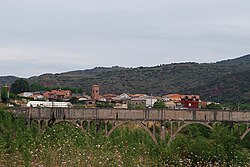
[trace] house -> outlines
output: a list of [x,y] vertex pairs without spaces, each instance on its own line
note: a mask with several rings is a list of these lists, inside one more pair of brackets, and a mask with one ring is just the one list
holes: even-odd
[[164,95],[162,98],[164,101],[165,106],[170,109],[177,109],[182,108],[181,100],[181,96],[183,95],[180,94],[166,94],[168,95]]
[[176,105],[177,104],[173,101],[164,101],[164,103],[166,107],[166,108],[173,109],[177,108]]
[[126,101],[131,99],[132,98],[128,95],[130,94],[124,93],[122,94],[117,96],[113,98],[115,101]]
[[105,94],[101,96],[103,97],[101,98],[105,98],[107,102],[108,101],[110,102],[113,101],[114,101],[115,97],[119,96],[115,94]]
[[146,97],[142,97],[146,99],[146,107],[151,108],[153,107],[155,102],[159,100],[161,100],[161,98],[152,96],[144,96]]
[[132,98],[129,103],[130,103],[130,106],[133,107],[143,107],[152,108],[155,102],[160,99],[161,98],[159,98],[152,96],[148,96],[144,94],[144,95],[141,96],[137,98]]
[[129,106],[132,108],[145,108],[146,106],[146,99],[140,98],[134,98],[129,101]]
[[46,98],[44,99],[53,100],[68,100],[72,97],[72,93],[71,90],[53,90],[43,93],[43,96]]
[[96,107],[96,100],[94,99],[89,99],[85,101],[85,104],[87,108],[92,108]]
[[144,96],[148,96],[145,94],[130,94],[129,96],[132,98],[139,98]]
[[126,102],[123,102],[119,103],[115,103],[114,108],[116,108],[127,109],[128,108],[128,104]]
[[24,92],[19,94],[18,95],[18,96],[28,98],[34,95],[34,93],[32,92]]
[[46,98],[44,99],[51,100],[57,99],[57,97],[55,93],[54,92],[50,92],[48,91],[44,93],[43,92],[43,96]]
[[32,99],[35,100],[44,100],[45,99],[43,95],[39,94],[35,94],[29,97]]
[[181,99],[182,95],[180,94],[170,94],[166,95],[162,97],[164,101],[181,101]]
[[199,107],[200,100],[200,96],[198,95],[182,95],[181,98],[182,107],[185,108],[192,109],[190,108],[194,109],[198,109]]
[[165,102],[166,107],[170,108],[171,109],[179,109],[183,108],[192,109],[199,108],[200,100],[200,96],[198,95],[189,95],[173,94],[170,94],[163,96],[163,98]]

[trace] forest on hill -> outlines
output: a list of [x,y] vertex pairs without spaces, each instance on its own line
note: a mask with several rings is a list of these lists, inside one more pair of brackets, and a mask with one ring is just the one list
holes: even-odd
[[127,93],[142,93],[156,95],[154,96],[172,93],[193,94],[199,94],[203,100],[221,102],[242,103],[246,103],[250,101],[250,55],[246,55],[235,59],[227,60],[214,63],[193,63],[195,62],[180,63],[164,64],[152,67],[125,68],[116,66],[108,68],[109,67],[97,67],[93,69],[73,71],[59,74],[44,74],[40,76],[35,76],[28,79],[30,83],[41,85],[48,87],[65,87],[78,88],[87,93],[90,93],[92,84],[99,84],[101,88],[101,93],[111,93],[118,94],[126,92]]

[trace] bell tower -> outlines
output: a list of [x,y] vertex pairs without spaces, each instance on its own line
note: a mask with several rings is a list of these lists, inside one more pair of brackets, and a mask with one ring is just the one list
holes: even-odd
[[98,100],[100,98],[99,89],[100,91],[99,85],[92,85],[92,98],[96,100]]

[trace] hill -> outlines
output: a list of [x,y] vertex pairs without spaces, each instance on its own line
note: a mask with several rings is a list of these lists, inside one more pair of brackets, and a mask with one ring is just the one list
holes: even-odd
[[236,64],[240,65],[245,64],[250,64],[250,54],[234,59],[232,59],[224,60],[216,63],[223,64]]
[[3,85],[7,84],[8,85],[12,84],[14,82],[16,82],[14,81],[18,78],[14,76],[0,76],[0,87]]
[[[58,74],[45,74],[38,76],[28,78],[29,82],[49,87],[66,87],[81,88],[85,93],[90,93],[92,84],[99,84],[101,87],[101,93],[115,93],[117,94],[125,92],[134,93],[143,93],[157,95],[162,95],[170,93],[196,94],[200,94],[204,100],[224,102],[250,102],[250,55],[246,55],[235,59],[226,60],[214,63],[193,63],[195,62],[165,64],[152,67],[127,68],[115,66],[111,67],[97,67],[92,69],[72,71]],[[4,77],[0,77],[0,85],[9,84],[13,83],[17,77],[13,76],[6,76]]]
[[92,83],[101,85],[101,93],[117,93],[117,94],[125,92],[134,93],[143,93],[157,95],[161,95],[169,93],[196,93],[201,95],[204,100],[213,100],[223,102],[233,102],[238,101],[245,102],[249,102],[250,98],[250,54],[239,58],[213,63],[180,63],[166,64],[152,67],[125,68],[116,66],[111,68],[103,67],[98,67],[93,69],[73,71],[59,74],[45,74],[40,76],[28,78],[30,82],[40,84],[46,86],[56,86],[61,87],[65,86],[78,88],[82,88],[85,92],[90,93]]

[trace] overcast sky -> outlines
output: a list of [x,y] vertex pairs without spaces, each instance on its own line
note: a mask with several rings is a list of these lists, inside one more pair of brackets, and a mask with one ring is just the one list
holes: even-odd
[[211,62],[238,57],[248,53],[250,48],[250,0],[0,0],[0,76],[11,75],[26,77],[48,73],[63,72],[63,71],[92,68],[98,66],[112,66],[116,65],[129,67],[146,66],[151,66],[170,63],[191,61],[200,62]]

